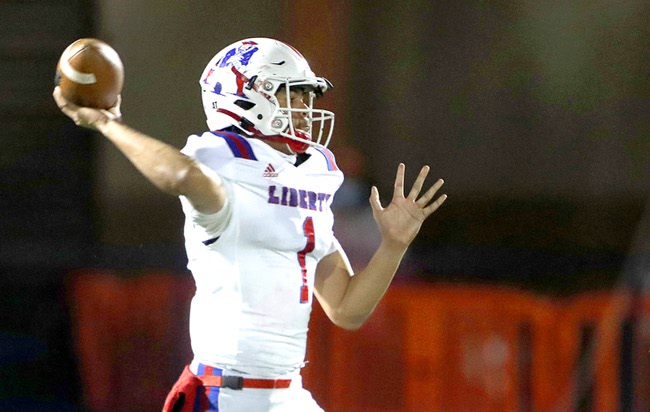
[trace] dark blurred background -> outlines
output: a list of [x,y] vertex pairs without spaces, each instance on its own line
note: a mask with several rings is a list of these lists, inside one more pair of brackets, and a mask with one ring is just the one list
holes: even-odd
[[341,216],[336,231],[355,265],[362,265],[378,239],[366,204],[371,184],[377,184],[387,202],[398,162],[404,161],[411,180],[421,165],[430,164],[433,176],[446,179],[447,203],[425,224],[398,277],[428,281],[503,285],[552,297],[627,286],[638,292],[646,289],[649,222],[646,215],[650,183],[650,59],[650,3],[641,0],[456,2],[405,1],[324,1],[313,4],[291,0],[185,1],[0,0],[0,223],[0,410],[80,410],[83,404],[71,334],[66,283],[71,272],[102,267],[135,277],[142,270],[161,269],[187,277],[182,238],[182,216],[177,200],[159,193],[112,147],[99,136],[76,127],[56,109],[51,94],[56,63],[63,48],[80,37],[97,37],[111,44],[121,55],[126,73],[122,110],[127,124],[180,148],[189,134],[205,130],[198,78],[207,61],[219,50],[239,38],[259,36],[280,38],[301,50],[317,74],[330,78],[336,87],[320,104],[337,112],[337,125],[331,147],[348,179],[334,204]]

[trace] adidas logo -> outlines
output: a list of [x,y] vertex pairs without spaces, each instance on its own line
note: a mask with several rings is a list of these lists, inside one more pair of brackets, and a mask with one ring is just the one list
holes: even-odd
[[276,171],[272,164],[269,163],[264,172],[263,177],[268,178],[277,177],[279,173],[277,172]]

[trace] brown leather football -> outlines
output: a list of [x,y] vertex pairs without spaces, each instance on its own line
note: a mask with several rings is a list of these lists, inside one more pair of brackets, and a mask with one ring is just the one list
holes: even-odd
[[72,102],[80,106],[107,109],[115,104],[122,90],[124,79],[124,71],[123,64],[117,52],[109,44],[94,38],[82,38],[69,45],[62,54],[57,66],[55,82],[61,89],[62,95]]

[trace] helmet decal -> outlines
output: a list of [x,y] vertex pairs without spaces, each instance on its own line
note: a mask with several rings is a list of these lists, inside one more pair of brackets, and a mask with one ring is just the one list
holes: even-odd
[[242,66],[247,66],[251,58],[259,49],[256,42],[252,41],[244,41],[238,46],[230,50],[226,54],[218,65],[219,68],[221,68],[233,66],[240,70]]
[[202,82],[206,84],[208,84],[208,80],[210,76],[214,73],[214,69],[210,68],[206,76],[203,78]]

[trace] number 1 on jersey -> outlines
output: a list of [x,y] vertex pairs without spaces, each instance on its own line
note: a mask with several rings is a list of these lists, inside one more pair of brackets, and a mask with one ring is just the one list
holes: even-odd
[[300,297],[300,303],[307,303],[309,300],[309,291],[307,275],[306,260],[306,254],[312,252],[315,246],[315,237],[313,219],[312,217],[307,217],[303,224],[303,231],[307,241],[305,248],[297,253],[298,257],[298,261],[300,265],[302,274],[302,283]]

